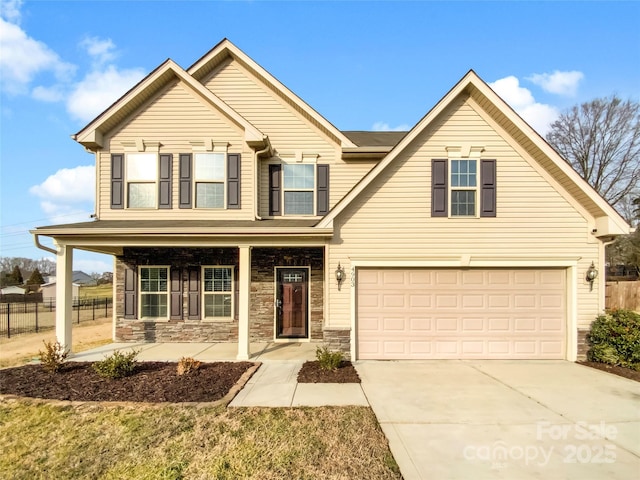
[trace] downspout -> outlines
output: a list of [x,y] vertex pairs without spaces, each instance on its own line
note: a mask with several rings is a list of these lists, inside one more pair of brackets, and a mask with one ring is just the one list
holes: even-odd
[[58,252],[58,251],[52,248],[45,246],[40,243],[39,238],[40,235],[36,233],[33,233],[34,242],[37,248],[44,250],[57,256]]
[[255,152],[254,157],[254,216],[256,220],[262,220],[262,218],[259,214],[258,204],[259,200],[259,158],[263,153],[271,152],[272,148],[269,141],[268,137],[266,137],[267,146],[263,149]]

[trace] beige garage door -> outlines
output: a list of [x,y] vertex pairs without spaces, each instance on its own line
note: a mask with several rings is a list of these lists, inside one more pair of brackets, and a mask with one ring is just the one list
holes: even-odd
[[566,337],[566,290],[565,269],[472,269],[464,270],[442,269],[357,269],[357,358],[365,359],[565,359]]

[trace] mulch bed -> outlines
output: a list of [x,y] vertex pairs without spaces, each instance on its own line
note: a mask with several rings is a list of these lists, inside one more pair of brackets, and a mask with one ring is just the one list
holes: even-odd
[[161,362],[139,362],[132,376],[119,379],[107,379],[99,376],[94,370],[90,362],[67,362],[59,373],[51,374],[36,364],[0,370],[0,394],[8,394],[26,397],[75,401],[148,402],[152,403],[169,402],[212,402],[223,398],[242,376],[255,363],[247,362],[228,362],[202,363],[198,370],[181,376],[177,375],[177,363]]
[[298,374],[297,381],[300,383],[360,383],[361,381],[354,367],[350,361],[342,361],[336,371],[324,370],[320,367],[320,362],[316,361],[306,361],[303,365]]
[[620,376],[636,381],[640,382],[640,372],[629,368],[601,363],[595,362],[583,361],[579,361],[576,363],[600,370]]

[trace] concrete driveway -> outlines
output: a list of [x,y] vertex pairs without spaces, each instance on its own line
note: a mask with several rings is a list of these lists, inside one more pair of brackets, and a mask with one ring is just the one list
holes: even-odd
[[357,361],[356,367],[361,377],[363,390],[387,437],[405,480],[418,479],[623,479],[640,478],[640,383],[565,361]]

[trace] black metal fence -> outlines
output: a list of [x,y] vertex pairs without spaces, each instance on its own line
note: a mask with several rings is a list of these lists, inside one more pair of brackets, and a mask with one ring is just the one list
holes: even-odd
[[[56,305],[54,299],[48,299],[44,302],[28,302],[0,303],[0,336],[9,338],[18,334],[32,333],[54,328]],[[77,324],[111,316],[113,304],[112,298],[88,298],[82,297],[73,299],[72,308],[72,321]]]

